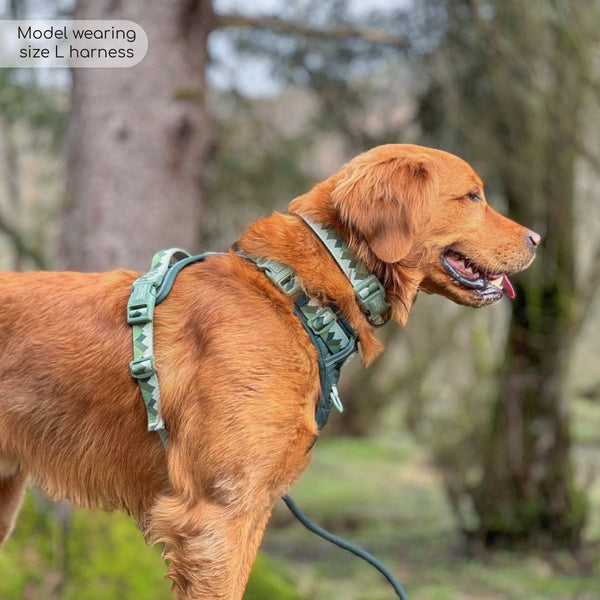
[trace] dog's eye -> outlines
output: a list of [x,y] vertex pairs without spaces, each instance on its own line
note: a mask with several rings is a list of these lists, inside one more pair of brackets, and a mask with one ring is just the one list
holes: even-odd
[[481,194],[478,190],[474,190],[467,193],[467,197],[471,200],[477,202],[481,201],[482,197],[481,198]]

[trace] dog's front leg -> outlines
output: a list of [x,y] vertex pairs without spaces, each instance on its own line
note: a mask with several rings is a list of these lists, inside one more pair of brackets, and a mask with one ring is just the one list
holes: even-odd
[[191,503],[177,497],[164,497],[158,503],[152,513],[149,536],[151,541],[165,543],[164,557],[170,562],[167,576],[173,580],[178,600],[241,600],[264,530],[272,509],[272,504],[263,505],[252,510],[238,511],[235,506],[227,506],[207,501]]

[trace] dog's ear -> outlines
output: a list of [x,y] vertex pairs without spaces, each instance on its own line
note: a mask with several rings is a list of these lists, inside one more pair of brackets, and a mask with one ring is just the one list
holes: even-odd
[[406,256],[412,246],[417,228],[425,223],[431,202],[437,190],[437,178],[428,157],[420,157],[416,159],[392,157],[375,162],[371,159],[361,161],[362,156],[347,166],[347,171],[342,174],[331,195],[332,202],[343,224],[359,232],[365,239],[371,249],[379,259],[387,263],[397,262]]

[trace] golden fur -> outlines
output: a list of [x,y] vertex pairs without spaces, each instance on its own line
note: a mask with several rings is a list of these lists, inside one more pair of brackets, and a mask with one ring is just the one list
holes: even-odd
[[[178,600],[240,599],[273,505],[293,484],[307,465],[317,429],[314,417],[319,383],[316,351],[293,311],[293,301],[278,291],[255,267],[232,252],[188,267],[179,275],[169,296],[155,311],[155,350],[164,417],[171,435],[166,451],[156,434],[146,432],[146,415],[137,383],[130,377],[131,331],[125,320],[125,309],[132,282],[139,274],[123,270],[97,274],[37,272],[0,273],[0,543],[8,536],[19,508],[27,476],[54,498],[68,498],[79,505],[131,512],[150,542],[163,542]],[[485,202],[481,180],[467,163],[448,153],[409,145],[380,146],[355,158],[342,170],[291,203],[289,214],[274,214],[249,226],[237,245],[250,255],[274,258],[294,267],[306,293],[337,305],[358,333],[364,362],[368,365],[383,349],[354,298],[352,287],[314,234],[294,212],[299,212],[339,231],[357,256],[384,282],[395,320],[404,325],[419,289],[444,295],[460,303],[478,306],[488,301],[455,283],[441,265],[440,254],[451,247],[474,259],[483,270],[508,273],[523,269],[532,261],[539,236],[494,212]],[[476,202],[468,197],[475,188],[482,197]]]

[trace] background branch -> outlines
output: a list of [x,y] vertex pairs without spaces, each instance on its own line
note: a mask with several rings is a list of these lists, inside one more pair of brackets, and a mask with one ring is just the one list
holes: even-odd
[[301,23],[289,21],[275,17],[250,17],[236,13],[216,15],[216,28],[247,28],[273,31],[277,33],[295,35],[310,38],[331,39],[336,40],[345,39],[359,39],[372,44],[388,46],[398,49],[407,49],[409,44],[406,38],[389,34],[377,28],[356,28],[348,26],[343,26],[325,29],[318,29],[305,26]]

